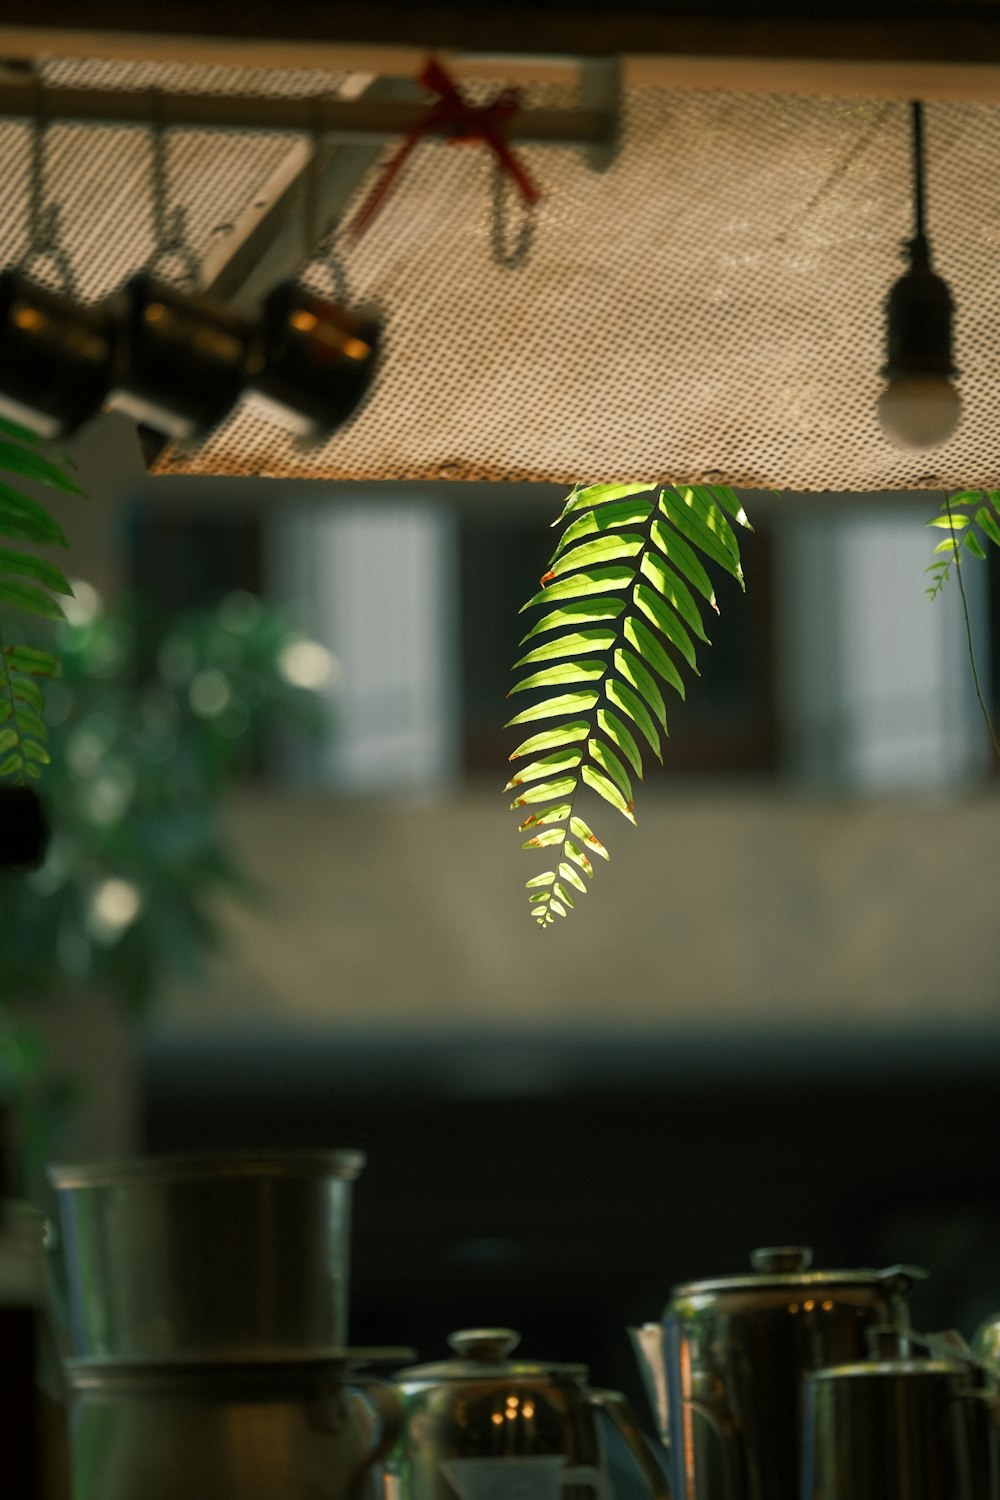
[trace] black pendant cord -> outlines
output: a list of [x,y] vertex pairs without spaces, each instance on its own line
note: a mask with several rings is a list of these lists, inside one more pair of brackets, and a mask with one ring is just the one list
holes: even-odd
[[910,103],[911,123],[914,228],[914,238],[919,241],[925,240],[925,166],[924,143],[923,104],[918,100]]

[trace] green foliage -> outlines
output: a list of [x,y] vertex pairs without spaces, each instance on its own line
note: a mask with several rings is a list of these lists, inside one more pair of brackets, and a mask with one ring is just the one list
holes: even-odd
[[[46,745],[48,731],[44,716],[43,682],[59,675],[60,663],[52,653],[26,644],[8,645],[0,635],[0,778],[12,778],[21,785],[41,776],[41,767],[51,761]],[[72,588],[62,571],[49,560],[22,549],[0,546],[0,609],[39,616],[48,621],[64,619],[64,610],[54,595],[72,595]],[[39,451],[39,440],[30,432],[0,418],[0,471],[75,495],[83,493],[63,467]],[[4,481],[0,481],[0,537],[20,543],[67,546],[66,539],[60,527],[39,503]]]
[[1000,547],[1000,490],[966,490],[946,499],[941,511],[927,525],[948,533],[934,548],[935,560],[925,569],[931,580],[926,592],[933,599],[939,594],[948,578],[953,565],[959,566],[963,551],[983,561],[987,555],[985,543]]
[[607,849],[579,814],[576,801],[585,787],[635,824],[632,776],[643,777],[642,745],[661,759],[661,735],[667,734],[667,710],[661,684],[684,697],[683,667],[698,673],[693,637],[707,643],[699,598],[717,611],[714,589],[704,563],[722,568],[744,586],[739,549],[732,522],[749,529],[749,521],[734,491],[724,487],[605,484],[573,489],[556,524],[565,528],[537,592],[524,607],[548,610],[521,639],[530,648],[513,667],[527,670],[510,691],[535,695],[535,700],[509,720],[509,726],[557,720],[519,743],[510,761],[528,759],[503,789],[517,791],[511,809],[530,809],[518,830],[530,835],[522,848],[549,850],[553,866],[526,882],[533,915],[542,930],[573,907],[594,874],[593,857],[609,858]]
[[134,608],[102,609],[92,589],[79,583],[68,621],[49,625],[49,647],[62,661],[62,676],[50,684],[48,705],[52,758],[43,788],[53,830],[45,861],[37,871],[0,876],[0,1001],[37,1001],[75,981],[107,984],[132,1013],[142,1012],[170,974],[195,981],[217,936],[217,897],[226,891],[248,899],[255,893],[230,854],[221,821],[226,790],[238,774],[252,772],[265,736],[273,726],[318,734],[325,720],[316,692],[301,685],[302,634],[284,614],[241,592],[162,626]]

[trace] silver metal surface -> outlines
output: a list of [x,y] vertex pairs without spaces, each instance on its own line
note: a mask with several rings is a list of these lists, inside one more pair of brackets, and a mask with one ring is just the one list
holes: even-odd
[[[878,1325],[909,1326],[907,1294],[920,1271],[898,1266],[882,1271],[809,1271],[806,1247],[781,1247],[776,1251],[755,1252],[753,1259],[762,1271],[675,1286],[662,1322],[633,1331],[633,1344],[657,1415],[661,1438],[668,1447],[674,1500],[799,1500],[802,1380],[809,1371],[866,1358],[866,1329]],[[789,1250],[794,1250],[799,1271],[789,1269]]]
[[519,1336],[510,1329],[474,1329],[451,1335],[449,1341],[456,1352],[454,1359],[399,1372],[396,1376],[404,1401],[404,1431],[385,1463],[387,1494],[399,1500],[480,1500],[523,1494],[533,1500],[590,1500],[609,1493],[605,1421],[620,1435],[634,1461],[637,1485],[652,1500],[669,1500],[665,1478],[627,1402],[617,1393],[587,1388],[585,1367],[509,1358]]
[[998,1429],[991,1409],[996,1400],[990,1388],[984,1388],[968,1364],[903,1358],[818,1371],[806,1378],[801,1500],[998,1500]]
[[208,1358],[239,1360],[279,1359],[281,1355],[343,1348],[347,1342],[351,1184],[365,1162],[360,1151],[275,1152],[161,1157],[120,1163],[51,1168],[58,1208],[56,1270],[64,1282],[70,1352],[79,1360],[148,1362]]
[[72,1388],[71,1429],[72,1500],[263,1500],[286,1496],[299,1500],[375,1500],[379,1492],[376,1463],[399,1433],[402,1405],[393,1385],[367,1375],[347,1372],[342,1361],[177,1369],[155,1367],[101,1371],[77,1366],[69,1370]]

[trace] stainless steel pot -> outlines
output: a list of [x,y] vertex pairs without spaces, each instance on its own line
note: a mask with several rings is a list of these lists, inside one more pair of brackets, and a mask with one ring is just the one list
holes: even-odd
[[804,1247],[779,1247],[754,1251],[749,1273],[674,1286],[663,1320],[630,1331],[670,1458],[670,1472],[676,1500],[799,1500],[803,1378],[814,1369],[866,1358],[865,1331],[875,1325],[908,1326],[908,1295],[915,1280],[926,1273],[899,1265],[884,1270],[810,1271],[811,1251]]
[[1000,1448],[994,1412],[996,1404],[995,1382],[977,1362],[914,1357],[899,1346],[885,1357],[819,1370],[806,1377],[801,1500],[997,1500]]
[[401,1402],[392,1384],[350,1371],[345,1361],[301,1361],[280,1364],[196,1365],[183,1367],[123,1366],[113,1370],[70,1363],[72,1500],[326,1500],[375,1500],[379,1493],[377,1462],[399,1433]]
[[670,1500],[665,1477],[624,1398],[616,1393],[588,1388],[586,1367],[510,1358],[520,1336],[509,1329],[475,1329],[452,1334],[453,1359],[400,1371],[395,1377],[404,1400],[404,1431],[386,1461],[386,1500],[570,1500],[602,1500],[613,1492],[609,1476],[608,1440],[616,1432],[630,1456],[630,1488],[650,1500]]
[[347,1343],[351,1186],[365,1163],[361,1151],[247,1152],[169,1156],[111,1164],[54,1167],[49,1170],[58,1204],[58,1264],[64,1277],[71,1354],[92,1362],[157,1362],[209,1358],[268,1360],[305,1352],[317,1357],[342,1351]]

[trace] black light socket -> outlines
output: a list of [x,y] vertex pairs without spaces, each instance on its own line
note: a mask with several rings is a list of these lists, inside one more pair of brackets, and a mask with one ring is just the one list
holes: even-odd
[[881,373],[890,381],[916,377],[950,379],[958,373],[953,363],[952,338],[954,303],[948,284],[931,269],[929,245],[924,234],[918,234],[907,246],[911,267],[891,288],[886,301],[887,341],[887,358]]
[[48,846],[50,831],[44,808],[38,793],[31,786],[15,785],[0,786],[0,869],[34,869],[42,863]]

